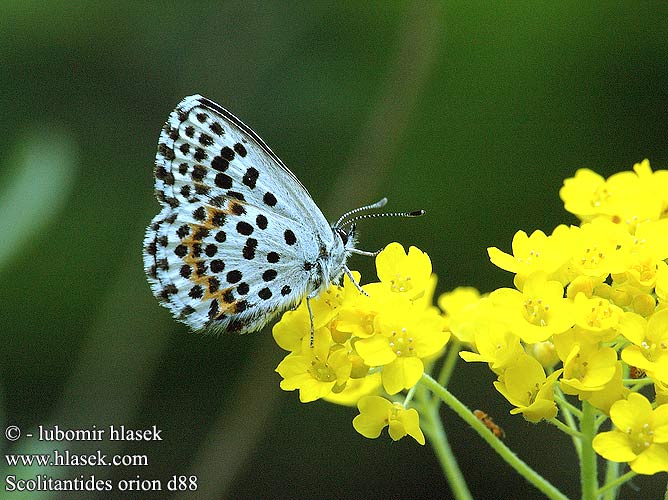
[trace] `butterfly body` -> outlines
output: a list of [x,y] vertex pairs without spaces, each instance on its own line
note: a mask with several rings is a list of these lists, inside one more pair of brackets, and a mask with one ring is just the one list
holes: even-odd
[[202,96],[195,95],[183,99],[169,117],[160,135],[155,172],[155,189],[162,208],[147,229],[144,245],[144,266],[153,293],[173,314],[175,318],[196,330],[251,332],[259,329],[278,313],[295,305],[305,297],[312,298],[347,272],[346,258],[355,251],[354,225],[347,231],[329,224],[302,184],[254,132],[228,111]]

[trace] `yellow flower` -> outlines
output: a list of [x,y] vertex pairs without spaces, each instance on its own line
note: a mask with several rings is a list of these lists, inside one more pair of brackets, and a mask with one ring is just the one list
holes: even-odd
[[551,279],[561,279],[562,269],[571,257],[568,251],[571,247],[569,242],[570,236],[569,227],[560,224],[553,232],[551,236],[547,236],[540,230],[535,231],[529,236],[523,231],[519,231],[514,235],[512,243],[513,255],[507,254],[495,247],[488,248],[488,254],[492,263],[498,267],[516,274],[515,283],[519,290],[523,288],[526,277],[535,272],[542,271]]
[[657,265],[668,257],[668,219],[660,219],[662,220],[651,221],[639,224],[635,232],[633,244],[631,248],[632,266],[628,271],[639,286],[652,287],[656,279]]
[[346,383],[345,387],[341,392],[335,393],[330,393],[322,398],[328,402],[345,406],[353,406],[357,404],[361,397],[378,393],[381,387],[381,374],[377,372],[358,379],[351,379]]
[[446,345],[450,335],[443,330],[443,318],[432,310],[422,312],[403,307],[395,307],[379,314],[376,319],[374,336],[357,340],[354,344],[355,349],[367,366],[383,366],[382,375],[383,386],[390,395],[415,385],[424,371],[423,359],[438,352]]
[[609,211],[608,205],[611,196],[606,187],[605,178],[589,169],[582,168],[577,170],[574,177],[566,179],[562,188],[560,189],[559,194],[567,211],[576,215],[583,221],[591,220],[595,216]]
[[498,309],[500,314],[506,316],[512,331],[528,344],[545,341],[555,334],[561,333],[573,325],[572,303],[564,297],[563,287],[559,281],[548,281],[545,273],[537,272],[530,275],[526,281],[523,292],[508,288],[498,289],[490,294],[490,299]]
[[327,328],[320,328],[314,332],[314,346],[310,348],[308,335],[304,340],[306,344],[299,353],[291,353],[277,366],[276,370],[283,378],[280,384],[281,389],[288,391],[299,389],[300,401],[304,403],[316,400],[344,387],[349,378],[352,366],[348,358],[346,347],[332,343],[331,336]]
[[574,306],[575,323],[582,329],[588,331],[593,339],[605,341],[610,340],[617,336],[617,332],[619,328],[619,324],[624,314],[623,310],[609,301],[605,299],[597,297],[587,298],[584,294],[580,293],[575,297]]
[[574,276],[581,275],[596,277],[606,276],[611,273],[622,273],[628,270],[631,265],[631,252],[634,242],[633,237],[622,227],[606,219],[596,219],[591,222],[584,224],[580,227],[571,226],[571,250],[572,258],[570,262],[570,271]]
[[553,368],[560,360],[557,354],[554,342],[549,340],[532,344],[526,346],[526,352],[539,361],[542,366],[549,369]]
[[595,277],[581,275],[574,277],[568,286],[566,296],[572,300],[580,293],[584,294],[586,297],[590,298],[594,295],[602,296],[605,295],[604,291],[609,294],[609,286],[605,282],[607,275]]
[[[658,172],[653,174],[649,162],[646,158],[643,162],[635,164],[632,172],[620,172],[612,175],[606,182],[608,189],[616,194],[615,202],[617,214],[612,214],[617,216],[620,222],[626,225],[632,233],[635,225],[648,220],[655,220],[660,217],[665,206],[665,192],[661,191],[662,184],[661,180],[663,176]],[[613,222],[617,221],[613,217]]]
[[431,261],[428,255],[412,245],[407,254],[401,244],[395,242],[388,244],[376,258],[377,275],[381,282],[388,287],[392,292],[405,294],[410,298],[414,299],[423,295],[428,287],[432,269]]
[[615,462],[628,462],[632,470],[637,473],[650,475],[663,471],[668,471],[668,405],[662,405],[654,409],[646,398],[638,393],[630,393],[627,400],[621,400],[614,403],[610,409],[610,418],[615,426],[614,430],[598,434],[593,441],[593,448],[600,455],[606,459]]
[[[310,342],[310,321],[305,298],[295,310],[285,312],[280,321],[275,324],[272,330],[272,334],[277,344],[286,351],[299,352],[304,344],[303,339],[308,336]],[[346,275],[344,279],[344,287],[333,285],[310,302],[313,313],[314,329],[318,329],[326,326],[336,317],[337,313],[343,302],[345,286],[353,286]],[[358,277],[359,273],[353,272]],[[360,295],[358,291],[355,292]]]
[[283,315],[280,321],[275,324],[272,329],[272,334],[277,345],[285,350],[295,352],[300,352],[304,336],[309,334],[310,326],[310,322],[305,303],[302,303],[298,308],[292,311],[286,311]]
[[[445,330],[445,319],[431,303],[437,278],[431,274],[430,257],[412,246],[407,255],[399,243],[392,243],[378,255],[376,261],[381,282],[366,284],[363,288],[368,295],[362,294],[346,275],[343,280],[343,287],[334,285],[311,301],[315,331],[314,346],[310,345],[310,320],[304,300],[296,310],[287,312],[274,327],[273,334],[278,345],[291,352],[276,369],[283,378],[281,388],[285,390],[300,390],[300,401],[306,402],[325,397],[340,404],[354,404],[361,396],[377,390],[379,376],[385,389],[391,395],[415,385],[424,371],[424,359],[439,354],[451,334]],[[382,367],[379,375],[372,375],[376,367]],[[359,273],[353,272],[354,279],[359,280]]]
[[481,297],[480,293],[475,287],[458,287],[450,292],[443,293],[438,300],[439,307],[450,317],[456,316],[462,313],[471,305],[476,303]]
[[473,345],[478,326],[481,318],[490,316],[482,310],[490,311],[493,307],[487,298],[481,298],[479,293],[476,289],[458,288],[452,292],[443,294],[439,299],[439,306],[446,314],[447,327],[455,336],[459,341]]
[[389,435],[395,442],[407,435],[411,436],[421,445],[425,445],[425,438],[419,426],[419,413],[414,409],[406,409],[399,403],[393,403],[379,396],[366,396],[359,399],[358,406],[360,414],[353,419],[353,426],[358,433],[368,438],[377,438],[384,427],[389,426]]
[[648,320],[634,313],[626,312],[620,326],[620,332],[630,341],[634,344],[625,348],[621,355],[623,361],[646,372],[648,376],[665,384],[668,384],[668,309],[663,309],[650,316]]
[[386,287],[379,283],[372,283],[362,286],[368,295],[364,295],[355,290],[346,294],[342,305],[338,312],[336,320],[336,326],[339,331],[346,332],[352,337],[358,337],[362,338],[371,336],[375,333],[374,326],[374,322],[376,317],[380,311],[387,307],[386,303],[397,298]]
[[636,173],[643,184],[643,187],[654,197],[660,200],[661,208],[660,217],[665,217],[668,212],[668,170],[659,170],[653,173],[648,159],[644,159],[642,162],[634,164],[633,169]]
[[520,356],[525,353],[520,342],[520,338],[510,330],[506,324],[500,322],[490,321],[479,323],[475,336],[475,341],[474,343],[477,353],[465,351],[461,351],[459,354],[461,358],[468,362],[485,362],[490,365],[490,369],[497,373],[500,372],[514,362]]
[[597,295],[602,298],[606,298],[616,305],[626,310],[630,310],[638,313],[644,316],[649,316],[654,310],[656,306],[656,301],[648,288],[639,286],[634,280],[629,279],[624,281],[624,279],[630,276],[630,271],[623,275],[616,275],[611,285],[603,284],[597,288]]
[[564,362],[564,370],[560,385],[565,394],[579,395],[581,399],[586,399],[591,392],[602,390],[612,379],[617,369],[617,358],[616,351],[609,347],[601,347],[597,344],[586,347],[580,344],[575,344]]
[[622,364],[618,361],[614,349],[602,346],[588,331],[576,326],[567,332],[559,335],[554,338],[556,350],[565,367],[561,384],[562,390],[567,394],[577,394],[580,400],[586,400],[607,414],[611,405],[616,401],[627,396],[629,390],[623,385],[622,376]]
[[544,419],[549,419],[556,416],[557,410],[554,400],[554,385],[562,372],[560,368],[547,377],[543,368],[537,360],[527,355],[523,355],[505,370],[499,380],[494,382],[495,387],[515,408],[511,410],[511,414],[522,414],[526,420],[534,423]]
[[582,400],[585,400],[609,416],[611,406],[617,401],[627,398],[631,391],[623,384],[622,369],[622,363],[617,361],[615,373],[608,383],[603,386],[600,390],[581,394],[580,396]]
[[634,166],[634,172],[627,171],[617,173],[606,179],[588,169],[578,169],[574,178],[566,179],[560,193],[566,210],[577,215],[584,222],[590,221],[598,217],[602,217],[625,228],[630,232],[634,232],[636,224],[648,220],[656,220],[661,216],[666,206],[665,193],[657,189],[657,184],[666,186],[665,176],[653,174],[647,160]]

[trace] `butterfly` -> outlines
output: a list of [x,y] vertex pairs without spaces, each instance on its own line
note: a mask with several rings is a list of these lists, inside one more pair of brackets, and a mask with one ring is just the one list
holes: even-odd
[[355,220],[373,216],[419,216],[424,212],[357,214],[384,206],[387,199],[347,212],[335,224],[330,225],[303,185],[256,133],[223,107],[199,94],[183,98],[171,113],[161,131],[155,162],[155,194],[162,207],[147,228],[143,248],[144,267],[153,294],[177,319],[193,329],[245,333],[259,330],[276,315],[306,299],[313,327],[310,300],[346,274],[364,294],[345,263],[350,254],[376,255],[356,248]]

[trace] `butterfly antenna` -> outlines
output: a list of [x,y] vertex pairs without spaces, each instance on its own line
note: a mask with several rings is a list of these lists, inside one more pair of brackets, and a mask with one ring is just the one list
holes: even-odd
[[[340,227],[344,219],[354,214],[362,211],[381,208],[386,205],[388,200],[384,197],[378,201],[378,202],[360,207],[345,213],[337,220],[333,227],[336,228]],[[348,224],[349,222],[344,223]]]
[[417,211],[405,212],[395,212],[372,214],[366,214],[357,216],[345,222],[344,225],[349,225],[359,220],[371,218],[384,217],[401,217],[412,218],[421,216],[425,214],[425,210],[415,210]]

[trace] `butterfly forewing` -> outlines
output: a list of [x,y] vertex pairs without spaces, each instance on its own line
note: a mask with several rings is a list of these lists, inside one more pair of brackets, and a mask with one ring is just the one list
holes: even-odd
[[163,207],[147,229],[144,257],[146,271],[154,294],[172,311],[176,318],[195,329],[210,328],[216,330],[247,332],[260,328],[274,315],[299,301],[311,289],[309,263],[333,248],[332,230],[304,187],[257,135],[233,115],[211,101],[200,96],[191,96],[184,99],[170,115],[160,136],[155,172],[157,196]]

